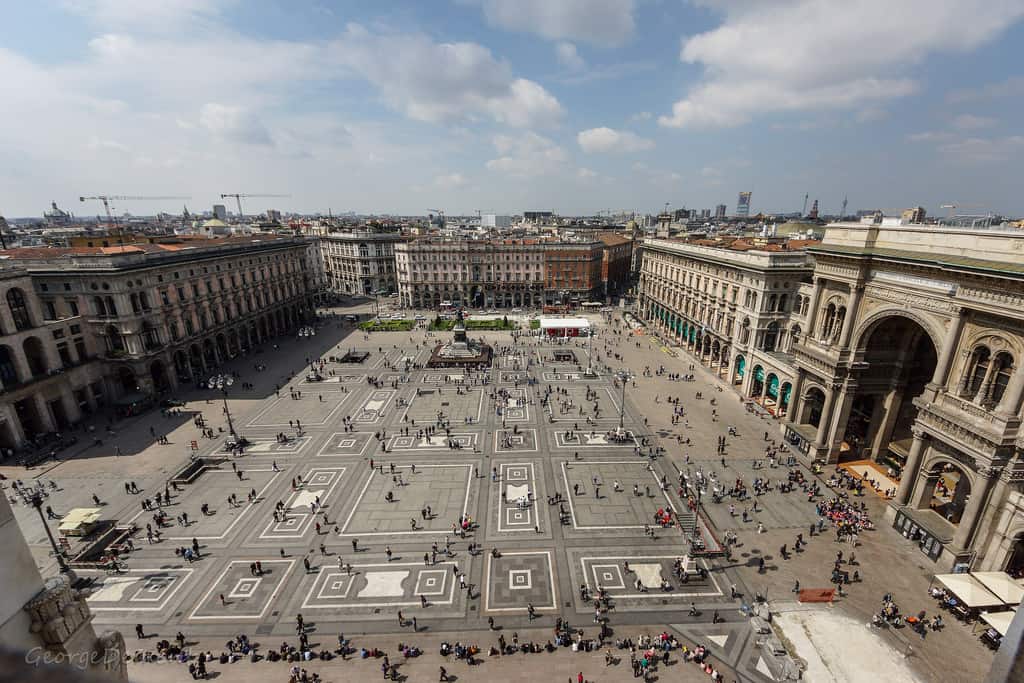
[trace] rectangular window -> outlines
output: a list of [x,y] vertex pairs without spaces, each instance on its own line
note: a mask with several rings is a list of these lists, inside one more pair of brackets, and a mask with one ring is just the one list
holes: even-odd
[[87,349],[83,338],[77,338],[73,340],[79,361],[82,362],[86,360],[88,355]]
[[57,346],[59,356],[64,367],[69,367],[74,364],[68,346],[67,342],[60,342]]
[[80,315],[78,306],[77,301],[72,299],[66,300],[66,304],[70,313],[72,317]]

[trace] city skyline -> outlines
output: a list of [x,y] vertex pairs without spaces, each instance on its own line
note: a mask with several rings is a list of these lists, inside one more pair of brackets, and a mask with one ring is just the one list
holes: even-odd
[[[0,68],[11,94],[3,111],[1,214],[12,217],[40,215],[52,200],[82,216],[98,213],[76,197],[94,194],[191,195],[190,210],[207,210],[223,192],[286,193],[291,198],[247,201],[246,214],[276,208],[284,211],[425,214],[434,206],[452,214],[550,209],[569,215],[621,209],[654,212],[666,205],[735,210],[738,191],[752,191],[751,213],[800,211],[805,193],[819,200],[822,214],[835,213],[846,196],[850,209],[924,207],[939,214],[941,204],[958,203],[964,210],[1024,215],[1012,173],[1024,136],[1011,113],[1024,99],[1024,76],[1013,68],[1013,47],[1024,35],[1022,2],[866,2],[853,7],[838,2],[707,0],[684,3],[627,0],[547,1],[457,0],[429,5],[398,3],[373,8],[341,3],[241,3],[228,0],[134,3],[117,0],[79,0],[18,5],[9,11]],[[180,212],[182,200],[116,206],[132,213]]]

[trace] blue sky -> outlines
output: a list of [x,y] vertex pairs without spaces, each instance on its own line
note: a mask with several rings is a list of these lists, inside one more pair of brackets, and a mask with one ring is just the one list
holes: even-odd
[[[1024,145],[1020,112],[1024,99],[1024,0],[423,0],[419,2],[230,0],[41,0],[8,5],[0,31],[0,213],[11,216],[39,215],[52,199],[85,215],[97,210],[77,203],[79,194],[190,195],[189,208],[207,210],[221,192],[286,193],[289,199],[250,200],[245,209],[422,213],[433,207],[456,213],[550,209],[567,214],[623,209],[654,212],[666,205],[707,208],[723,202],[733,211],[738,190],[752,190],[755,211],[800,210],[805,192],[831,212],[848,196],[850,208],[938,207],[954,201],[967,210],[1024,214],[1019,167]],[[117,211],[180,211],[181,201],[119,203]]]

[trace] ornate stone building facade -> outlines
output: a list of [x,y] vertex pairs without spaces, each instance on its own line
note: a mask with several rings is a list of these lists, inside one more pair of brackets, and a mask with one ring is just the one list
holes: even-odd
[[776,415],[786,415],[792,403],[792,389],[796,375],[792,362],[793,347],[805,328],[804,316],[807,306],[807,287],[814,264],[801,243],[779,243],[758,245],[745,240],[700,240],[693,242],[668,239],[644,240],[639,286],[638,309],[643,318],[690,351],[719,376]]
[[0,270],[0,448],[11,452],[36,435],[65,429],[83,416],[98,409],[107,393],[102,364],[99,360],[101,350],[92,335],[86,318],[77,304],[59,312],[49,305],[44,305],[36,295],[31,278],[25,270],[8,265]]
[[355,295],[390,294],[398,291],[395,260],[395,246],[403,241],[403,236],[396,232],[378,232],[366,230],[347,232],[326,232],[319,237],[321,254],[328,290],[338,294]]
[[463,240],[422,238],[400,244],[395,251],[400,300],[404,306],[419,308],[437,308],[443,305],[468,306],[481,308],[538,306],[543,303],[545,291],[545,245],[537,240]]
[[127,680],[124,641],[119,632],[109,630],[97,638],[92,622],[92,615],[84,596],[72,587],[68,575],[58,575],[44,581],[21,531],[6,496],[0,496],[0,543],[4,549],[0,564],[0,581],[5,589],[0,594],[0,642],[6,648],[23,653],[25,666],[44,661],[72,666],[81,671],[89,671],[108,681]]
[[902,475],[890,513],[900,529],[943,567],[965,562],[974,568],[1024,571],[1024,523],[1020,495],[1024,481],[1021,422],[1024,383],[1024,231],[1003,229],[969,230],[928,225],[909,225],[887,218],[882,222],[846,223],[829,226],[822,244],[809,249],[816,262],[807,331],[795,347],[797,409],[789,414],[788,432],[814,456],[830,462],[863,458],[882,462]]
[[[943,569],[962,563],[976,569],[1024,573],[1024,434],[1021,430],[1024,385],[1024,231],[1004,228],[970,229],[905,223],[897,218],[828,225],[821,243],[807,245],[802,283],[789,289],[788,308],[780,318],[754,316],[777,289],[752,285],[781,279],[769,258],[749,251],[743,255],[765,263],[762,279],[726,277],[721,256],[659,240],[645,242],[639,311],[650,323],[673,335],[725,377],[736,379],[740,355],[780,375],[780,397],[773,407],[788,441],[813,458],[828,462],[873,461],[899,479],[888,515],[894,526]],[[746,397],[759,398],[757,375],[736,384]],[[754,339],[754,348],[741,347],[744,339]],[[739,321],[751,318],[750,333]]]
[[241,237],[107,248],[11,249],[2,254],[19,269],[6,279],[0,278],[0,327],[4,336],[0,337],[0,447],[16,449],[34,436],[66,428],[101,406],[112,406],[126,414],[185,383],[202,382],[217,366],[276,335],[292,330],[314,313],[306,265],[307,245],[305,238]]
[[628,283],[632,241],[613,235],[601,238],[569,239],[556,238],[494,239],[456,239],[424,238],[407,241],[395,247],[395,255],[400,297],[403,305],[420,308],[436,308],[445,304],[483,308],[507,308],[552,306],[572,308],[589,301],[604,301],[606,296],[623,291]]

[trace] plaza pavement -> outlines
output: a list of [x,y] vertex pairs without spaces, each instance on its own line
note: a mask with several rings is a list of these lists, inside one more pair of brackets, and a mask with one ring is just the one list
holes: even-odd
[[[489,385],[511,390],[517,400],[499,417],[487,387],[471,386],[463,394],[437,370],[401,372],[405,357],[420,363],[443,334],[375,333],[368,337],[330,321],[306,341],[286,339],[228,365],[255,389],[232,388],[230,406],[237,429],[257,444],[235,462],[244,479],[227,468],[206,474],[172,499],[171,517],[186,511],[198,522],[190,528],[167,527],[163,542],[148,546],[142,534],[121,578],[91,573],[102,587],[90,600],[98,630],[108,624],[122,629],[131,648],[153,646],[133,638],[135,624],[168,639],[178,630],[215,652],[239,631],[271,648],[294,639],[294,617],[300,611],[315,628],[310,639],[331,641],[342,631],[359,647],[410,638],[408,628],[397,627],[396,610],[419,619],[418,644],[428,652],[401,670],[417,680],[437,675],[436,644],[443,639],[492,644],[488,615],[507,631],[551,626],[558,615],[595,636],[592,606],[579,597],[579,584],[604,584],[616,598],[608,623],[618,638],[669,628],[686,643],[707,645],[729,680],[767,680],[755,638],[728,589],[733,583],[746,598],[761,591],[776,609],[786,609],[794,579],[805,587],[825,587],[837,546],[833,534],[813,537],[805,550],[784,561],[776,553],[814,518],[813,507],[796,493],[761,496],[761,511],[746,525],[705,499],[706,514],[720,534],[732,528],[740,539],[732,562],[712,561],[708,581],[638,593],[632,581],[670,578],[671,561],[689,551],[678,531],[659,531],[652,541],[642,529],[659,505],[685,510],[685,501],[657,489],[658,478],[688,469],[751,480],[750,462],[765,450],[764,433],[779,441],[775,421],[747,411],[735,393],[697,365],[695,383],[641,375],[644,367],[688,374],[692,359],[647,337],[624,337],[604,329],[593,345],[602,366],[631,368],[637,377],[627,388],[626,426],[666,447],[668,456],[648,462],[630,447],[605,443],[599,436],[618,424],[618,395],[606,370],[595,380],[574,379],[575,365],[551,361],[552,346],[527,337],[514,344],[521,357],[498,355]],[[188,457],[188,443],[195,438],[205,456],[223,442],[200,439],[190,417],[200,410],[213,428],[223,425],[219,397],[207,392],[181,392],[189,402],[182,417],[166,418],[155,412],[116,424],[99,449],[80,442],[76,458],[30,470],[0,468],[9,477],[54,479],[62,489],[47,501],[59,513],[99,495],[113,519],[147,521],[139,500],[155,493]],[[926,593],[931,563],[893,530],[885,527],[863,535],[856,552],[863,581],[829,607],[866,623],[888,591],[907,614],[934,606]],[[950,620],[946,629],[923,640],[905,631],[880,635],[908,658],[918,680],[978,681],[992,658],[963,624]],[[480,672],[508,681],[533,668],[564,679],[584,656],[589,680],[619,680],[629,669],[604,670],[601,656],[560,653],[487,662]],[[304,381],[305,357],[340,355],[351,347],[372,352],[364,365],[327,364],[336,375],[316,384]],[[472,537],[452,543],[452,557],[422,558],[463,512],[480,524]],[[32,511],[18,505],[16,514],[40,563],[52,566],[43,532]],[[537,392],[548,385],[565,389],[574,406],[565,412],[555,404],[553,423],[542,411]],[[415,436],[440,411],[451,420],[451,438],[464,447],[451,450],[444,432],[429,439]],[[269,675],[286,679],[287,665],[238,663],[225,676]],[[574,483],[582,486],[563,525],[549,495],[569,494]],[[161,680],[172,667],[139,664],[130,669],[136,680]],[[739,437],[730,438],[724,468],[714,449],[727,424],[737,426]],[[307,504],[319,496],[329,521],[318,536]],[[345,679],[362,664],[333,662],[311,666]],[[203,558],[190,566],[173,552],[199,539]],[[275,443],[276,433],[296,434],[287,421],[302,420],[303,435],[285,447]],[[680,396],[688,415],[673,426],[667,396]],[[566,439],[565,431],[589,417],[595,434]],[[531,355],[537,386],[514,388]],[[286,522],[274,522],[270,513],[278,500],[293,509]],[[873,520],[880,523],[885,502],[870,494],[866,498]],[[500,558],[466,552],[470,541],[502,551]],[[512,343],[508,334],[482,333],[494,347]],[[134,479],[145,492],[133,496],[124,493],[123,481]],[[585,344],[569,342],[580,363],[585,365]],[[170,445],[155,445],[149,429],[169,437]],[[597,408],[584,397],[586,385],[598,392]],[[217,513],[204,519],[197,507],[209,502]],[[253,578],[249,567],[259,559],[265,575]],[[774,479],[785,475],[783,468],[757,471]],[[533,603],[539,618],[529,621],[525,604]],[[243,502],[251,488],[258,492],[257,504]],[[526,506],[515,503],[527,490],[534,496]],[[229,492],[243,500],[237,508],[226,503]],[[301,475],[305,483],[293,491],[290,480]],[[691,601],[701,610],[697,618],[687,614]],[[764,575],[756,570],[760,556],[768,563]],[[367,384],[366,376],[382,380],[380,389]],[[593,477],[601,484],[600,499],[594,496]],[[293,401],[286,386],[303,392]],[[639,571],[625,575],[623,561]],[[462,573],[471,591],[458,587]],[[370,471],[370,458],[385,471]]]

